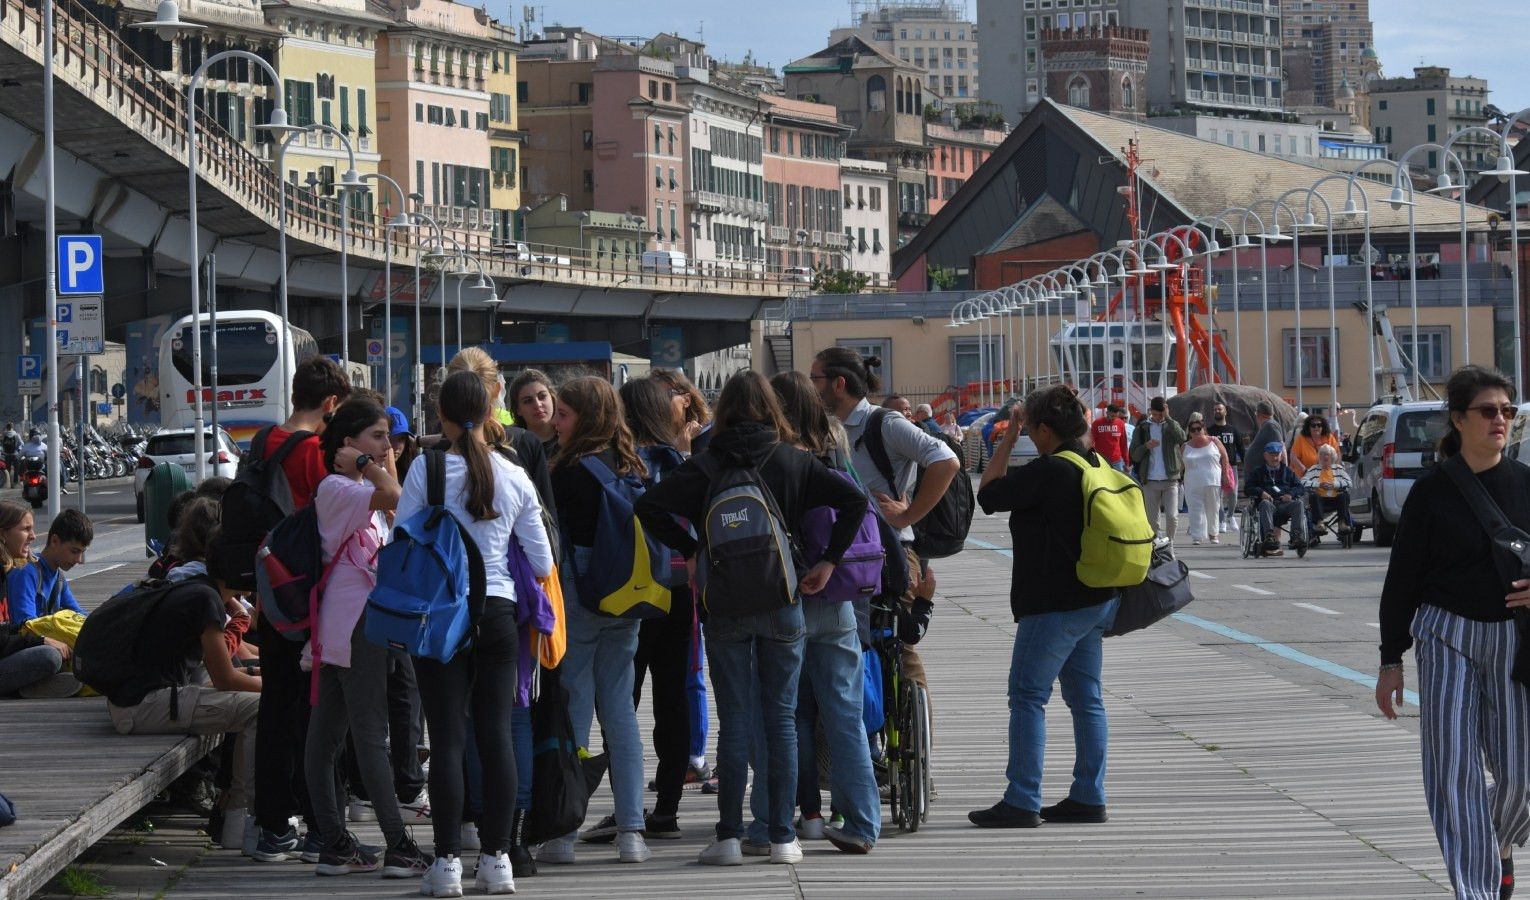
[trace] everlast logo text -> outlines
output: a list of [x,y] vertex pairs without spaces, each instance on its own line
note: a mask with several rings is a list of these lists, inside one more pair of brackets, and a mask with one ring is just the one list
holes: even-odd
[[735,527],[739,524],[745,524],[749,522],[748,514],[748,510],[731,513],[722,513],[720,516],[721,524],[727,527]]

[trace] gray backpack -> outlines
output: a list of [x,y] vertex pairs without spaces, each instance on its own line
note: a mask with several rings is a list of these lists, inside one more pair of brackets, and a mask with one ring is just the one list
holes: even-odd
[[758,467],[727,465],[710,452],[692,458],[709,480],[704,518],[696,526],[701,547],[696,576],[700,599],[708,613],[736,618],[779,609],[797,602],[798,577],[792,537],[770,489],[762,482]]

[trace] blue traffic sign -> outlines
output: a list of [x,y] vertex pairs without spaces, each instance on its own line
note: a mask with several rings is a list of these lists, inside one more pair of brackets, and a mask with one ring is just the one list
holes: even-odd
[[95,235],[59,235],[58,240],[58,293],[66,295],[99,295],[104,293],[104,271],[102,251],[102,237]]
[[18,379],[36,379],[41,378],[43,370],[43,357],[39,355],[30,355],[24,354],[18,356]]

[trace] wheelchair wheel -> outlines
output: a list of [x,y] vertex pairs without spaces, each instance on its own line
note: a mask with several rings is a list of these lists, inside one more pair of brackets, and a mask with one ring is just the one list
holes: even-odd
[[1241,546],[1242,558],[1246,559],[1256,555],[1259,542],[1257,531],[1253,526],[1252,517],[1244,515],[1241,525]]
[[933,782],[931,762],[933,745],[931,733],[931,722],[927,692],[923,686],[915,685],[915,719],[918,729],[917,739],[915,743],[917,767],[921,778],[921,787],[920,802],[917,806],[920,822],[926,820],[933,795]]
[[920,718],[917,701],[918,688],[915,683],[900,684],[897,718],[899,736],[898,768],[896,787],[900,800],[894,813],[894,819],[902,830],[911,833],[917,831],[923,817],[923,774],[920,769],[919,744],[922,738],[923,724]]

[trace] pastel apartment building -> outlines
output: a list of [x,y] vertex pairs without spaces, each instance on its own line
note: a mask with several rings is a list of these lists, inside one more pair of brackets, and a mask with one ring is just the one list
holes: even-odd
[[767,264],[772,268],[852,269],[843,222],[841,163],[852,129],[838,121],[836,109],[830,105],[761,94],[766,109],[764,171],[768,221],[766,237]]

